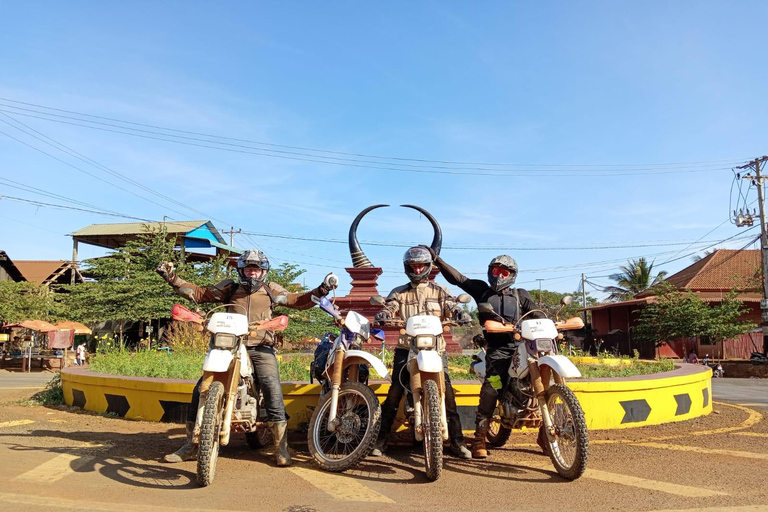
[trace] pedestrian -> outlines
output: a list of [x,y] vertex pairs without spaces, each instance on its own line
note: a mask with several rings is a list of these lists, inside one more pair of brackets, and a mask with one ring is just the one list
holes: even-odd
[[86,352],[85,345],[86,344],[82,343],[77,346],[75,351],[76,355],[75,362],[76,365],[80,366],[84,365],[86,357]]
[[698,364],[699,362],[695,349],[691,349],[691,350],[688,357],[688,362],[691,364]]

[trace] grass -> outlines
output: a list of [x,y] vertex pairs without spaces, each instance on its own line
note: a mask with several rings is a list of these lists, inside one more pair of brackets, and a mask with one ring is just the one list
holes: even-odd
[[[90,368],[95,372],[127,376],[166,378],[196,380],[200,376],[204,354],[190,350],[178,350],[168,354],[163,352],[143,351],[137,352],[115,351],[98,354],[91,361]],[[671,360],[649,362],[632,359],[631,365],[608,366],[600,364],[576,364],[584,378],[602,378],[625,377],[670,371],[675,367]],[[309,369],[313,355],[302,353],[297,354],[285,354],[279,365],[281,381],[300,382],[309,381]],[[449,374],[452,380],[476,380],[475,376],[469,373],[471,356],[459,355],[449,355],[448,360]],[[391,369],[392,352],[385,354],[385,361]],[[373,370],[370,378],[380,378]],[[49,394],[54,393],[45,388]]]

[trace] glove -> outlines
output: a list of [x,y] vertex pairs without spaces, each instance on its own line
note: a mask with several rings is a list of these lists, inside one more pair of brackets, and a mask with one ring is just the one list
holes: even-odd
[[176,278],[174,271],[174,266],[172,262],[164,261],[156,268],[156,272],[166,281],[170,283]]
[[381,310],[375,314],[374,318],[374,322],[378,324],[380,324],[392,319],[392,317],[389,311],[385,309]]
[[471,315],[467,312],[463,310],[458,310],[454,316],[455,321],[460,325],[464,325],[472,323],[473,319]]
[[419,246],[425,249],[429,252],[433,262],[436,260],[437,256],[437,254],[432,247],[425,245],[421,245]]
[[335,290],[338,286],[338,277],[332,273],[327,274],[319,288],[320,291],[323,296],[327,295],[331,290]]

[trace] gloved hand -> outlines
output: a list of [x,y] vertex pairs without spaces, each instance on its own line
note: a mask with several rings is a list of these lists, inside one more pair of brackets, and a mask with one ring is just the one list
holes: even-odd
[[176,278],[174,271],[174,266],[172,262],[164,261],[156,268],[156,272],[166,281],[170,283]]
[[435,261],[438,255],[437,254],[432,247],[425,245],[421,245],[418,247],[421,247],[425,249],[429,252],[433,262]]
[[464,325],[472,323],[473,319],[471,315],[467,312],[463,310],[457,310],[454,316],[454,320],[460,325]]
[[327,274],[319,288],[320,291],[323,296],[327,295],[331,290],[335,290],[338,286],[339,281],[337,276],[331,272],[331,273]]
[[375,314],[374,319],[374,323],[379,324],[380,324],[392,319],[392,317],[389,311],[385,309],[381,310]]

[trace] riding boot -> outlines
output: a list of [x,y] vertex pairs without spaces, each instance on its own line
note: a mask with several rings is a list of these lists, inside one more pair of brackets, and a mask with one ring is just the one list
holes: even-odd
[[277,466],[280,467],[290,466],[292,462],[287,445],[287,421],[282,421],[278,422],[267,422],[273,434],[275,450],[275,458]]
[[187,421],[186,424],[186,443],[176,451],[170,454],[165,455],[164,460],[169,463],[178,463],[184,461],[196,460],[198,453],[198,445],[193,442],[193,438],[195,423]]
[[472,446],[472,458],[483,459],[488,458],[488,452],[486,448],[486,438],[488,430],[490,418],[484,417],[478,417],[476,421],[476,430]]

